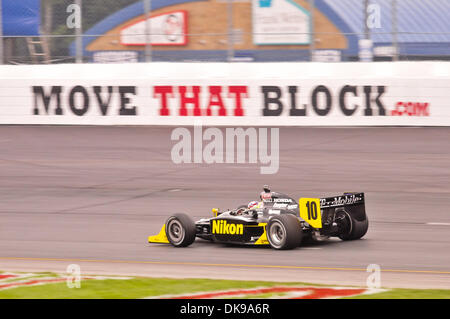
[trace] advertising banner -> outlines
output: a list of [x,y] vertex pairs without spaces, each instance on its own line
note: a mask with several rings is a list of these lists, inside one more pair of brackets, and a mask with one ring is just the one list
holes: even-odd
[[257,45],[277,45],[310,44],[310,19],[309,12],[292,0],[252,0],[253,24],[253,42]]
[[0,66],[0,124],[77,124],[112,125],[193,125],[201,121],[203,125],[284,126],[359,126],[363,125],[450,126],[450,62],[397,62],[358,63],[198,63],[105,64],[27,66]]
[[[187,44],[187,12],[182,10],[174,11],[151,17],[150,21],[149,30],[151,34],[149,37],[151,44],[156,46],[185,45]],[[146,44],[146,20],[144,19],[124,27],[120,32],[121,40],[121,44],[129,46],[144,45]]]

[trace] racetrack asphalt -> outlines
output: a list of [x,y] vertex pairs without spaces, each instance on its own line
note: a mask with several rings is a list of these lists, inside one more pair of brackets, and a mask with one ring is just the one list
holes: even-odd
[[[381,266],[381,286],[386,287],[450,288],[450,128],[364,128],[280,128],[280,168],[276,175],[260,175],[260,164],[174,164],[171,159],[171,149],[176,142],[169,139],[174,128],[166,127],[36,126],[0,126],[0,270],[45,271],[65,271],[69,264],[79,264],[84,273],[123,274],[168,277],[203,277],[237,279],[295,281],[342,285],[365,285],[369,274],[366,269],[370,263]],[[213,208],[234,208],[257,198],[263,184],[269,184],[273,190],[286,193],[295,198],[332,196],[349,191],[363,191],[366,195],[366,209],[370,221],[368,234],[361,240],[346,242],[335,239],[316,244],[311,244],[289,251],[276,251],[266,247],[240,247],[209,243],[198,239],[189,248],[174,248],[169,245],[147,244],[147,237],[158,232],[168,216],[175,212],[185,211],[195,218],[209,217]]]

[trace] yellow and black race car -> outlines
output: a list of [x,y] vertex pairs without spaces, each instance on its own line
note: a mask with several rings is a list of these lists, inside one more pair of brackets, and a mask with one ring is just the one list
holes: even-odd
[[364,193],[345,193],[339,196],[323,198],[300,198],[298,202],[285,194],[273,192],[265,185],[260,197],[261,202],[251,202],[249,206],[243,205],[233,210],[221,211],[213,208],[213,217],[205,218],[195,221],[187,214],[179,213],[169,217],[158,235],[148,237],[148,243],[169,243],[176,247],[186,247],[193,243],[197,237],[215,242],[236,244],[269,245],[275,249],[292,249],[301,245],[303,240],[308,239],[319,241],[332,237],[338,237],[343,240],[352,240],[359,239],[365,235],[368,229],[368,220],[365,210]]

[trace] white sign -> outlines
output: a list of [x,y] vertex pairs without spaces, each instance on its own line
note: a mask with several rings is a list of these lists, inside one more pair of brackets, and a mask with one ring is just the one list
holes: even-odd
[[209,126],[384,126],[450,126],[450,89],[450,62],[355,62],[323,63],[319,62],[291,63],[151,63],[103,64],[0,65],[0,124],[111,125],[194,125],[200,121]]
[[132,46],[135,45],[146,45],[146,39],[149,38],[152,45],[187,45],[187,12],[182,10],[179,11],[174,11],[151,17],[149,27],[150,35],[146,37],[146,21],[148,20],[143,19],[136,22],[123,28],[120,33],[120,40],[122,45]]
[[393,46],[376,46],[373,51],[375,56],[386,57],[391,57],[395,55],[396,53],[396,48]]
[[373,44],[372,40],[368,39],[361,39],[358,41],[359,49],[359,57],[360,61],[365,62],[369,62],[373,60]]
[[313,61],[316,62],[337,62],[341,61],[341,51],[339,50],[314,50],[313,55]]
[[93,53],[93,62],[98,63],[125,63],[138,62],[138,52],[134,51],[98,51]]
[[292,0],[252,0],[253,22],[253,42],[258,45],[290,45],[295,44],[300,45],[309,44],[311,40],[310,35],[310,19],[309,12]]

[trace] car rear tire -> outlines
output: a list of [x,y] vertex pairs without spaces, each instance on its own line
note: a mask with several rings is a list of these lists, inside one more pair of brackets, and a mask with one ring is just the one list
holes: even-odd
[[366,217],[363,221],[359,221],[352,217],[349,213],[343,209],[336,212],[336,217],[338,217],[340,221],[337,226],[341,229],[339,236],[340,239],[345,241],[350,240],[356,240],[361,238],[367,233],[368,227],[368,218]]
[[302,240],[302,230],[298,218],[293,215],[289,214],[282,214],[272,217],[269,221],[266,230],[268,240],[271,247],[278,250],[284,250],[291,249],[295,248],[299,246]]
[[195,241],[196,235],[196,228],[195,223],[189,215],[182,213],[178,213],[168,218],[166,222],[166,235],[170,243],[175,247],[186,247],[190,245]]

